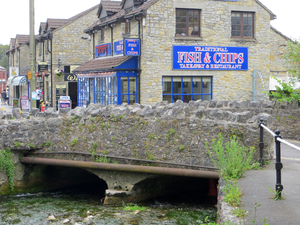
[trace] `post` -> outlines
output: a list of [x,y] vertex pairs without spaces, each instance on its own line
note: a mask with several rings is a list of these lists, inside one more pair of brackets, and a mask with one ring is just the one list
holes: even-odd
[[261,118],[260,121],[259,125],[260,129],[260,141],[259,145],[260,149],[260,157],[259,162],[261,165],[262,166],[264,165],[263,152],[264,147],[263,136],[263,127],[260,125],[264,125],[263,118]]
[[36,101],[32,99],[32,91],[33,93],[36,89],[35,74],[35,60],[36,62],[35,55],[35,44],[34,25],[34,0],[30,0],[30,69],[32,76],[31,76],[29,96],[28,96],[31,102],[31,109],[34,108],[36,108]]
[[275,137],[276,155],[276,161],[275,165],[276,173],[276,184],[275,188],[279,195],[279,197],[281,197],[281,193],[283,189],[283,187],[281,183],[281,170],[283,167],[282,163],[281,162],[281,143],[276,139],[281,138],[279,129],[274,133],[276,134]]

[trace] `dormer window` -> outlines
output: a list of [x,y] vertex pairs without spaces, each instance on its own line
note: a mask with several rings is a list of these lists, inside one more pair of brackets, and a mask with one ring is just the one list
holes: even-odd
[[103,17],[105,18],[101,18],[100,21],[102,23],[109,18],[107,17]]

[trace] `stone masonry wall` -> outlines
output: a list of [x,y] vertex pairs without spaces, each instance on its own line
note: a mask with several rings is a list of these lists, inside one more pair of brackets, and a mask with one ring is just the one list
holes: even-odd
[[[145,26],[142,27],[142,35],[143,37],[141,61],[141,104],[153,104],[158,101],[162,101],[162,76],[213,76],[213,99],[243,100],[252,99],[252,78],[251,73],[255,70],[261,70],[267,91],[269,88],[269,76],[272,75],[271,70],[277,69],[282,63],[282,57],[275,53],[274,49],[276,49],[286,40],[270,29],[270,14],[254,0],[247,0],[235,2],[204,0],[162,0],[151,6],[147,11]],[[249,69],[245,71],[222,71],[172,70],[172,45],[224,46],[243,47],[248,47],[249,55]],[[175,36],[175,16],[176,8],[201,9],[201,37],[179,37]],[[247,11],[255,13],[255,38],[250,40],[231,38],[231,11]]]

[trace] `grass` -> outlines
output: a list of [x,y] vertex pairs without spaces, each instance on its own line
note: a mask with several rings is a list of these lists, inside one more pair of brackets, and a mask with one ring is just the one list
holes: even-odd
[[138,210],[140,211],[144,211],[148,208],[147,207],[143,207],[139,206],[136,204],[128,203],[130,204],[124,204],[123,202],[123,206],[122,209],[126,211],[134,211]]

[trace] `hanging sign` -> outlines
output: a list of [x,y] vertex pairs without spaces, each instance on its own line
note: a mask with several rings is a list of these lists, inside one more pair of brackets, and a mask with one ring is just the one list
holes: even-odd
[[173,69],[176,70],[248,70],[248,47],[230,47],[208,46],[173,46]]
[[140,39],[136,39],[134,38],[132,39],[124,39],[124,55],[133,56],[140,56]]

